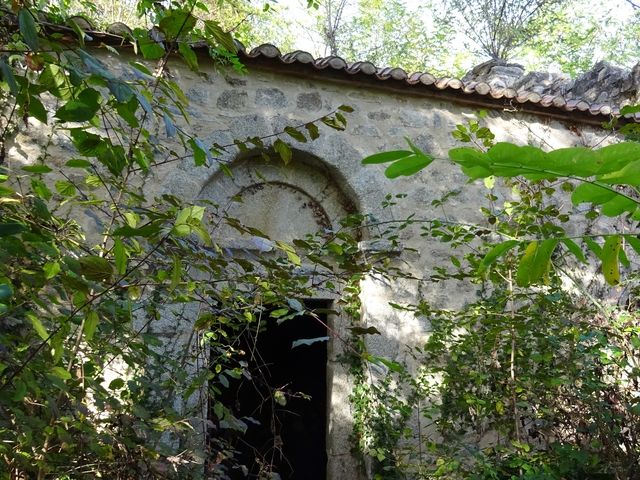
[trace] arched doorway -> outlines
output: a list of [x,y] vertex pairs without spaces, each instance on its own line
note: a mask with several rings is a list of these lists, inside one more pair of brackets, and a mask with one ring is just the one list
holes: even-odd
[[[247,424],[247,432],[236,443],[238,453],[247,467],[246,471],[237,471],[238,478],[256,478],[264,464],[277,467],[280,478],[319,480],[331,478],[335,459],[345,463],[344,444],[352,429],[344,414],[348,399],[346,371],[335,358],[341,353],[341,345],[331,340],[291,348],[296,339],[329,337],[326,326],[341,333],[340,316],[327,313],[333,299],[320,295],[304,299],[307,309],[318,310],[316,316],[302,315],[279,325],[268,310],[259,311],[264,324],[259,337],[245,339],[245,345],[239,347],[251,352],[251,358],[255,360],[256,376],[266,383],[263,388],[273,395],[266,395],[257,388],[255,379],[241,379],[227,389],[222,399],[225,405],[233,405],[234,411]],[[340,176],[315,157],[298,152],[286,167],[280,161],[266,162],[258,156],[250,156],[240,159],[230,166],[231,176],[218,172],[204,187],[199,197],[216,205],[211,211],[215,228],[211,236],[224,248],[262,256],[263,235],[271,239],[288,243],[311,234],[327,235],[338,226],[340,220],[355,210],[352,198]],[[225,223],[225,216],[239,221],[249,229],[255,229],[258,235],[244,234]],[[279,403],[278,390],[287,392],[286,403]]]

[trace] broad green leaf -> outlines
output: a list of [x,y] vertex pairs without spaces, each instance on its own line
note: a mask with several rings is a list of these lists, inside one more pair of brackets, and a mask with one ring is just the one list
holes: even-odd
[[581,248],[571,239],[566,238],[561,241],[573,255],[582,263],[586,263],[586,258]]
[[80,154],[88,156],[95,156],[98,152],[99,147],[103,144],[104,138],[80,128],[74,128],[69,130],[74,145]]
[[631,198],[621,195],[616,194],[611,200],[604,202],[601,206],[601,210],[604,215],[610,217],[615,217],[620,215],[626,212],[634,212],[639,206],[638,202]]
[[71,159],[65,163],[66,166],[72,168],[87,168],[91,167],[92,164],[88,161],[83,159]]
[[584,241],[587,246],[596,256],[596,257],[602,261],[602,247],[594,240],[590,237],[584,237]]
[[383,357],[375,356],[368,356],[368,360],[372,363],[380,365],[384,365],[386,367],[390,370],[397,373],[401,373],[405,372],[404,367],[400,364],[391,360],[387,359]]
[[165,54],[165,50],[162,44],[156,42],[150,38],[143,38],[138,40],[138,46],[143,56],[147,60],[156,60],[162,58]]
[[640,239],[634,235],[625,235],[623,236],[625,240],[635,251],[639,256],[640,254]]
[[305,123],[305,128],[309,133],[309,137],[313,140],[319,138],[319,130],[317,126],[313,123],[307,123],[306,125]]
[[27,385],[22,380],[18,379],[14,382],[15,387],[14,394],[11,399],[15,402],[22,402],[27,393]]
[[45,274],[45,279],[50,279],[54,277],[60,272],[61,268],[60,264],[57,262],[48,262],[43,265],[43,270]]
[[0,58],[0,77],[3,81],[7,83],[9,90],[13,95],[17,95],[19,91],[19,88],[14,75],[11,67]]
[[113,250],[116,269],[117,274],[122,275],[126,272],[127,266],[127,253],[123,243],[120,238],[116,238],[114,242]]
[[113,267],[109,261],[102,257],[91,255],[90,255],[79,258],[82,273],[88,280],[103,281],[110,279],[113,274]]
[[21,169],[27,172],[34,173],[42,174],[51,172],[52,170],[51,168],[45,165],[29,165],[21,167]]
[[57,110],[55,116],[63,122],[82,122],[91,120],[100,108],[99,100],[100,96],[99,92],[91,88],[87,88],[80,93],[76,99],[69,100],[67,103]]
[[619,170],[614,171],[610,173],[600,175],[596,178],[599,182],[607,184],[630,185],[636,186],[640,184],[640,159],[627,164]]
[[620,284],[619,259],[619,252],[621,244],[621,239],[620,235],[612,235],[607,237],[602,248],[602,269],[604,277],[608,284],[614,286]]
[[109,390],[118,390],[124,387],[125,383],[123,379],[119,378],[116,378],[110,382],[108,386]]
[[485,272],[496,260],[520,243],[516,240],[508,240],[497,245],[492,248],[485,256],[480,263],[478,269],[478,273],[481,274]]
[[554,150],[546,154],[546,160],[542,165],[547,169],[565,176],[576,176],[589,177],[595,175],[601,166],[599,162],[599,156],[591,149],[584,147],[573,147]]
[[188,43],[184,42],[180,42],[178,46],[179,52],[185,61],[188,67],[194,71],[198,73],[199,69],[197,57],[194,51]]
[[361,163],[364,165],[385,163],[403,158],[410,156],[414,154],[412,151],[406,150],[398,150],[392,151],[378,153],[364,158]]
[[202,143],[197,141],[193,138],[188,141],[188,143],[192,148],[194,158],[194,162],[196,166],[201,166],[206,165],[207,161],[208,153],[206,149]]
[[516,283],[522,287],[529,286],[543,279],[550,267],[551,256],[556,247],[558,240],[552,239],[547,239],[542,241],[533,241],[527,246],[523,255],[521,258],[516,275]]
[[18,14],[18,21],[21,35],[24,41],[32,51],[37,51],[39,48],[39,42],[37,29],[34,17],[27,8],[22,8]]
[[298,130],[293,127],[289,126],[286,126],[284,130],[287,134],[296,140],[302,143],[306,143],[307,141],[306,137]]
[[209,35],[214,38],[218,45],[222,47],[230,52],[235,53],[237,52],[237,48],[233,39],[232,35],[224,30],[217,22],[210,20],[204,20],[205,32]]
[[270,317],[275,318],[279,318],[288,314],[289,313],[289,309],[287,308],[282,308],[274,310],[270,313]]
[[125,103],[131,100],[134,96],[134,92],[132,88],[128,85],[122,81],[113,79],[108,81],[107,85],[110,91],[119,103]]
[[627,165],[636,161],[640,160],[640,144],[636,142],[622,142],[612,145],[608,145],[597,150],[593,150],[593,154],[597,156],[599,168],[595,173],[600,176],[618,171]]
[[574,205],[577,205],[581,203],[592,203],[596,205],[599,205],[608,201],[618,195],[615,191],[612,191],[611,187],[605,186],[601,186],[591,183],[582,183],[576,187],[572,195],[571,199]]
[[197,19],[188,11],[184,10],[173,10],[168,12],[161,20],[159,23],[160,30],[166,35],[168,40],[175,40],[179,37],[189,34],[196,24]]
[[2,302],[6,302],[11,298],[13,294],[13,291],[12,286],[6,283],[0,283],[0,301]]
[[48,340],[49,335],[46,329],[37,315],[32,312],[27,312],[26,315],[30,321],[34,329],[38,335],[42,340]]
[[620,114],[621,116],[628,115],[640,112],[640,105],[628,105],[622,108],[621,107]]
[[283,161],[285,165],[289,164],[292,158],[292,153],[291,149],[288,144],[283,141],[279,139],[276,139],[273,144],[273,147]]
[[13,235],[20,233],[27,230],[27,228],[25,224],[14,222],[9,222],[5,223],[0,223],[0,237],[6,236]]
[[510,143],[503,142],[499,142],[487,151],[487,157],[495,175],[502,177],[507,177],[522,176],[533,179],[550,178],[554,178],[554,175],[536,171],[543,162],[546,154],[540,149],[530,146],[517,146]]
[[61,195],[67,197],[72,197],[76,192],[76,188],[73,183],[65,180],[57,180],[55,184],[56,191]]
[[462,172],[472,180],[489,177],[494,174],[488,159],[487,155],[473,148],[467,147],[460,147],[449,150],[449,156],[451,160],[461,166]]
[[30,96],[28,106],[28,114],[46,125],[48,121],[48,114],[46,109],[40,100],[40,99],[34,96]]
[[196,205],[192,205],[184,208],[179,211],[176,217],[175,223],[176,225],[181,224],[189,223],[193,221],[201,222],[205,212],[205,207]]
[[389,166],[385,171],[385,175],[389,178],[396,178],[399,176],[410,176],[422,170],[433,162],[433,158],[425,155],[420,155],[414,154],[396,161]]
[[87,314],[84,321],[84,334],[87,340],[92,340],[93,338],[99,322],[99,316],[95,311],[91,310]]
[[[175,136],[177,132],[177,128],[174,123],[172,119],[170,117],[165,111],[163,114],[163,118],[165,126],[165,132],[168,138],[171,138]],[[205,157],[206,159],[206,154]]]
[[62,367],[56,366],[51,369],[51,373],[57,377],[63,380],[68,380],[72,378],[71,374],[66,369]]

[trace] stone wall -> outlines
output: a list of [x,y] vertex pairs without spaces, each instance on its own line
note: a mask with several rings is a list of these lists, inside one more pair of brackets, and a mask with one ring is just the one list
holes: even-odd
[[[343,104],[353,107],[345,133],[323,128],[319,140],[307,143],[292,141],[294,157],[290,165],[267,163],[251,155],[224,154],[222,160],[230,162],[234,177],[224,176],[214,164],[208,168],[195,167],[191,159],[154,168],[145,184],[149,198],[169,192],[189,200],[207,199],[227,206],[246,223],[284,240],[334,226],[339,218],[354,211],[373,215],[379,221],[400,220],[414,213],[417,218],[443,218],[467,223],[482,219],[477,208],[486,192],[481,185],[465,186],[465,177],[446,160],[448,150],[457,145],[451,135],[455,125],[476,117],[476,112],[462,101],[458,104],[357,86],[344,82],[279,75],[271,71],[254,70],[245,75],[204,66],[200,75],[175,62],[168,69],[190,98],[189,112],[194,133],[206,144],[226,144],[250,136],[271,136],[289,125],[299,125],[321,117]],[[407,304],[425,296],[438,307],[458,307],[475,293],[468,284],[436,285],[404,280],[390,284],[372,277],[362,284],[363,322],[378,329],[383,334],[369,338],[370,352],[398,361],[410,361],[404,344],[422,344],[430,327],[425,320],[390,307],[388,301]],[[483,121],[495,134],[497,140],[552,148],[599,144],[607,133],[597,129],[509,111],[491,110]],[[349,453],[352,421],[349,402],[350,380],[346,369],[336,361],[341,346],[331,340],[329,347],[328,381],[330,396],[328,418],[328,479],[355,479],[356,461]],[[361,166],[361,158],[376,152],[406,148],[405,136],[411,138],[415,144],[438,159],[430,168],[410,178],[386,179],[381,168]],[[398,255],[415,277],[421,278],[436,265],[449,262],[449,251],[439,243],[421,237],[417,227],[402,230],[400,241],[407,248]],[[29,136],[20,136],[8,152],[12,162],[27,163],[37,157],[47,133],[34,128]],[[164,332],[177,352],[191,340],[186,332],[176,328],[173,319],[154,327]],[[64,161],[71,153],[69,141],[62,136],[53,139],[52,155]],[[104,61],[127,76],[126,53],[119,57],[102,53]],[[251,240],[226,231],[216,237],[232,248]],[[431,207],[431,203],[453,189],[461,191],[448,202],[446,210]],[[390,209],[382,206],[387,194],[407,194],[406,198]],[[329,319],[338,332],[346,329],[346,321],[339,316]],[[243,203],[232,200],[239,195]]]

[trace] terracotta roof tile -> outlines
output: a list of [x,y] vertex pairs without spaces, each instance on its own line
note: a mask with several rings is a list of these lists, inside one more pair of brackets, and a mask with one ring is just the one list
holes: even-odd
[[[457,92],[466,94],[463,98],[474,96],[481,98],[486,97],[487,101],[496,102],[496,106],[505,105],[512,107],[504,102],[513,99],[521,105],[529,104],[538,108],[533,110],[540,112],[550,108],[566,112],[578,111],[585,112],[589,115],[605,117],[620,115],[618,105],[604,103],[603,99],[608,96],[600,97],[597,102],[588,102],[580,98],[567,98],[562,95],[540,94],[531,91],[494,87],[482,81],[473,81],[465,82],[456,78],[438,78],[427,72],[408,73],[400,68],[378,68],[368,61],[356,62],[350,64],[340,57],[332,56],[321,58],[314,58],[310,53],[300,50],[284,54],[273,44],[262,44],[248,52],[241,43],[236,41],[241,59],[274,62],[278,65],[305,66],[321,71],[325,70],[336,72],[334,76],[343,71],[346,77],[365,76],[374,81],[394,81],[393,87],[420,88],[433,91],[451,92],[453,98]],[[88,43],[116,45],[126,46],[132,36],[132,31],[128,26],[120,22],[112,24],[104,32],[94,31],[93,25],[85,17],[72,17],[73,21],[81,27],[88,35]],[[71,27],[43,22],[47,30],[54,32],[58,31],[71,32]],[[640,113],[630,116],[624,116],[632,121],[640,121]],[[192,46],[196,48],[209,48],[201,42],[195,42]],[[150,31],[151,38],[161,41],[156,32]],[[567,97],[574,94],[568,91]]]

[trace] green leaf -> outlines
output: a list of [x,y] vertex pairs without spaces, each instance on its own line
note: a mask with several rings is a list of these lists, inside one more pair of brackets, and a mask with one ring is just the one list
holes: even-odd
[[13,291],[12,286],[6,283],[1,283],[0,286],[0,301],[2,302],[6,302],[11,298],[13,294]]
[[338,110],[349,113],[352,113],[354,110],[354,108],[348,105],[340,105],[338,108]]
[[91,120],[100,108],[99,102],[100,94],[95,90],[91,88],[87,88],[80,93],[77,98],[69,101],[56,111],[56,117],[64,122],[82,122]]
[[5,223],[0,223],[0,237],[6,236],[13,235],[20,233],[27,230],[27,228],[25,224],[14,222],[9,222]]
[[276,139],[273,144],[273,148],[279,155],[283,161],[285,165],[288,165],[292,158],[292,152],[288,144],[283,141],[279,139]]
[[25,43],[29,46],[32,51],[37,51],[39,48],[39,42],[37,29],[34,17],[27,8],[22,8],[18,14],[18,20],[20,32]]
[[493,171],[487,158],[486,154],[470,147],[460,147],[449,150],[449,158],[454,162],[460,165],[463,172],[466,175],[472,180],[489,177],[493,175]]
[[292,346],[291,347],[292,349],[301,346],[305,345],[307,346],[312,345],[319,342],[326,342],[328,341],[330,337],[326,336],[322,336],[324,337],[319,337],[307,339],[299,339],[292,342]]
[[364,158],[361,162],[364,165],[385,163],[401,159],[415,154],[411,151],[407,150],[397,150],[395,151],[390,151],[378,153]]
[[27,172],[34,173],[42,174],[51,172],[52,170],[51,168],[45,165],[29,165],[21,167],[22,170]]
[[143,56],[147,60],[156,60],[161,58],[165,55],[165,51],[164,47],[160,44],[149,38],[138,39],[138,46]]
[[634,235],[624,235],[624,238],[627,243],[633,248],[638,255],[640,255],[640,239]]
[[120,238],[115,238],[113,249],[116,271],[119,275],[123,275],[126,271],[127,267],[127,259],[128,261],[126,250],[122,241]]
[[28,106],[28,114],[36,119],[42,123],[47,124],[48,120],[48,115],[47,111],[42,103],[38,98],[34,96],[30,96]]
[[210,20],[204,20],[205,32],[215,40],[219,46],[221,46],[228,51],[233,53],[237,53],[237,48],[233,39],[232,35],[224,30],[217,22]]
[[307,141],[306,137],[299,131],[293,127],[289,126],[286,126],[284,130],[287,134],[296,140],[302,143],[306,143]]
[[72,378],[71,374],[66,369],[62,367],[56,366],[51,369],[51,373],[57,377],[63,380],[68,380]]
[[66,166],[72,168],[88,168],[92,166],[92,165],[89,161],[82,159],[71,159],[65,163]]
[[81,269],[81,273],[89,280],[101,281],[110,279],[113,274],[113,267],[109,261],[102,257],[93,255],[90,255],[79,258]]
[[26,396],[27,390],[27,386],[23,380],[17,379],[14,383],[15,387],[14,394],[11,399],[15,402],[21,402],[24,398]]
[[0,58],[0,76],[7,84],[12,95],[17,95],[19,92],[19,88],[14,76],[12,68]]
[[574,191],[571,198],[573,204],[577,205],[581,203],[592,203],[596,205],[599,205],[608,201],[618,195],[615,191],[612,191],[611,187],[605,186],[601,186],[591,183],[581,183]]
[[596,256],[596,257],[602,261],[602,247],[590,237],[584,237],[584,241],[587,246]]
[[50,279],[54,277],[60,272],[61,268],[60,264],[57,262],[48,262],[43,265],[43,271],[45,274],[45,279]]
[[116,378],[110,382],[108,386],[109,390],[117,390],[122,389],[125,385],[125,383],[123,379],[119,378]]
[[317,126],[313,123],[307,123],[306,125],[305,123],[305,128],[309,133],[309,137],[313,140],[319,138],[319,130]]
[[207,161],[208,153],[206,149],[202,143],[193,138],[188,141],[188,143],[192,148],[194,158],[194,162],[196,166],[200,166],[205,165]]
[[194,51],[188,43],[184,42],[180,42],[178,46],[179,52],[185,61],[188,67],[194,71],[198,73],[199,69],[197,57]]
[[621,107],[620,114],[621,116],[628,115],[640,112],[640,105],[628,105],[622,108]]
[[180,36],[184,36],[190,33],[193,28],[195,27],[197,19],[188,11],[184,10],[173,10],[168,12],[161,20],[159,23],[160,30],[166,35],[168,40],[175,40]]
[[403,373],[405,370],[402,365],[398,363],[382,357],[376,356],[368,356],[368,360],[372,363],[380,365],[384,365],[386,367],[390,370],[397,373]]
[[26,315],[32,324],[34,329],[38,335],[42,340],[47,340],[49,336],[47,331],[39,318],[32,312],[27,312]]
[[118,80],[110,80],[106,83],[110,91],[119,103],[125,103],[131,100],[134,96],[134,92],[132,88],[128,85],[122,81]]
[[76,188],[74,184],[68,181],[64,180],[57,180],[55,184],[56,191],[61,195],[67,197],[72,197],[76,192]]
[[80,154],[88,156],[95,156],[98,152],[99,147],[103,144],[104,138],[98,135],[86,131],[86,130],[79,128],[74,128],[69,130],[74,145]]
[[509,240],[494,246],[485,256],[480,263],[478,269],[478,273],[481,274],[485,272],[496,260],[520,243],[516,240]]
[[409,176],[418,172],[426,167],[433,162],[433,158],[425,155],[419,155],[415,154],[396,161],[389,166],[385,171],[385,176],[392,179],[401,176]]
[[571,239],[566,238],[561,241],[573,255],[582,263],[586,263],[586,258],[581,248]]
[[620,284],[619,259],[619,252],[621,244],[621,239],[620,235],[611,235],[606,238],[604,245],[602,248],[602,269],[604,277],[608,284],[614,286]]
[[93,338],[99,322],[99,316],[95,311],[91,310],[87,314],[85,318],[84,325],[84,334],[87,340],[92,340]]
[[541,241],[533,241],[527,246],[523,255],[520,261],[516,275],[516,282],[519,286],[523,287],[531,285],[537,282],[543,278],[549,270],[551,257],[558,241],[554,239],[548,239]]

